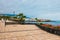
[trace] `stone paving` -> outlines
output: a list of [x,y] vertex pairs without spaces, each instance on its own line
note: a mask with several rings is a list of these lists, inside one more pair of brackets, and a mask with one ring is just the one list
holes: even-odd
[[[0,29],[0,40],[60,40],[60,36],[54,34],[52,34],[45,31],[44,30],[42,30],[35,25],[21,25],[21,24],[11,24],[11,25],[6,25],[6,27],[4,27],[4,30],[3,29]],[[3,31],[2,30],[3,30]]]

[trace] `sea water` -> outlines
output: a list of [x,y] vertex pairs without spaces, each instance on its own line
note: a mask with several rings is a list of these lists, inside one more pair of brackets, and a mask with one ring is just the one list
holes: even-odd
[[60,21],[55,21],[53,22],[24,22],[26,23],[30,23],[37,24],[35,23],[41,24],[39,23],[47,24],[56,25],[54,26],[60,25]]
[[39,23],[47,24],[56,25],[54,26],[60,25],[60,21],[57,21],[53,22],[41,22]]

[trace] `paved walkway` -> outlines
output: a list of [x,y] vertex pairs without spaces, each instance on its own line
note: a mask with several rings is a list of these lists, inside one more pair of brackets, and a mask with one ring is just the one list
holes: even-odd
[[[35,25],[25,25],[15,24],[11,25],[13,24],[9,25],[8,24],[5,28],[4,26],[4,31],[0,31],[0,40],[60,40],[60,36],[59,36],[52,34],[49,33],[42,30]],[[1,30],[2,30],[2,29],[1,28]]]

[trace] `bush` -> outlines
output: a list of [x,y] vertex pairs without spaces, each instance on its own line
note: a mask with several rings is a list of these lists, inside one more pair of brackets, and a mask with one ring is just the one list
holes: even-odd
[[43,23],[40,23],[40,25],[43,25]]

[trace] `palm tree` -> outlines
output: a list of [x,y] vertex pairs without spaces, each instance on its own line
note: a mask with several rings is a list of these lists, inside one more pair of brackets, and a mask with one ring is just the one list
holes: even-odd
[[9,16],[5,16],[5,18],[9,20],[11,17]]
[[2,18],[2,16],[0,16],[0,21]]
[[22,16],[20,20],[21,21],[25,21],[26,16]]
[[38,18],[35,18],[36,21],[38,21]]
[[14,16],[13,19],[17,19],[17,16]]
[[20,19],[20,23],[22,23],[23,22],[24,24],[26,16],[22,13],[20,13],[16,16]]
[[2,18],[6,20],[11,18],[9,17],[11,16],[0,16]]
[[19,18],[21,18],[23,15],[23,13],[20,13],[16,16]]

